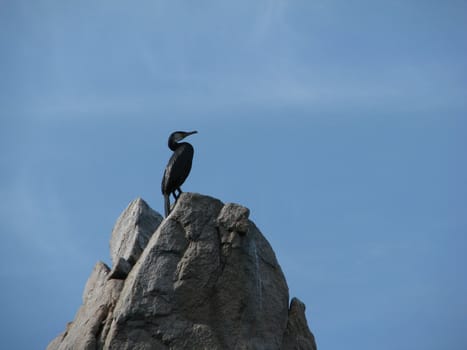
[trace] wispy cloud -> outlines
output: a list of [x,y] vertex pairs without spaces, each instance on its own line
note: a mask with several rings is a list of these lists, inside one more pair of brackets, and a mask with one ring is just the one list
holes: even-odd
[[[386,109],[401,106],[418,110],[455,106],[465,108],[466,87],[455,82],[464,66],[448,65],[449,62],[417,62],[414,49],[394,43],[403,33],[397,28],[392,42],[382,43],[388,39],[387,26],[383,24],[378,28],[385,35],[380,40],[367,29],[363,32],[360,23],[350,26],[352,17],[340,12],[338,19],[325,17],[335,13],[332,4],[321,3],[300,7],[283,0],[264,0],[257,3],[243,1],[183,6],[167,2],[149,2],[140,7],[128,7],[121,1],[109,15],[107,7],[85,2],[76,8],[44,6],[22,7],[17,19],[26,26],[15,40],[12,63],[8,69],[18,74],[11,86],[5,89],[3,106],[12,114],[45,119],[80,118],[130,118],[172,114],[208,115],[212,112],[221,118],[224,111],[234,108],[275,108],[294,105],[308,115],[307,111],[377,107]],[[345,20],[346,27],[338,26],[338,20]],[[395,52],[394,60],[390,55],[391,44]]]

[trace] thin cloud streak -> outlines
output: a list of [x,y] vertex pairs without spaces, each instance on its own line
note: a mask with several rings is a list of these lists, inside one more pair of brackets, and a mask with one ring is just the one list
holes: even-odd
[[[149,115],[168,114],[208,114],[230,109],[277,109],[286,106],[302,109],[304,116],[320,111],[402,106],[419,111],[446,107],[465,108],[466,87],[456,81],[465,64],[447,66],[447,62],[415,62],[385,57],[383,53],[393,47],[399,55],[411,55],[395,44],[383,45],[370,36],[359,38],[360,32],[351,26],[355,41],[341,45],[334,41],[350,39],[334,29],[327,33],[330,20],[319,16],[329,12],[329,8],[320,3],[306,8],[313,20],[313,27],[299,26],[293,6],[286,1],[266,0],[255,5],[244,3],[219,3],[215,6],[184,7],[160,1],[144,11],[138,7],[126,14],[122,12],[123,2],[113,10],[109,25],[104,27],[101,22],[109,14],[105,6],[84,4],[75,9],[70,7],[52,8],[51,3],[43,3],[35,8],[21,7],[21,22],[25,24],[13,49],[5,51],[18,55],[11,69],[19,75],[4,92],[2,104],[7,113],[32,119],[93,118],[145,118]],[[363,40],[376,47],[369,51]],[[129,24],[124,29],[120,24],[124,19]],[[173,23],[172,16],[176,14],[179,21]],[[76,9],[81,15],[71,15]],[[45,16],[37,16],[36,9]]]
[[21,114],[40,119],[99,118],[145,118],[151,115],[167,114],[180,115],[202,115],[235,109],[236,110],[260,109],[273,110],[284,106],[301,108],[304,116],[311,112],[360,109],[376,107],[382,108],[389,112],[394,111],[394,118],[402,107],[409,111],[431,111],[443,108],[458,109],[465,109],[466,103],[462,97],[466,92],[461,88],[449,90],[447,85],[429,86],[429,82],[423,79],[422,72],[416,72],[412,81],[406,80],[404,85],[398,79],[391,81],[358,82],[323,80],[315,84],[304,81],[297,81],[290,77],[262,78],[248,80],[244,78],[225,80],[219,77],[194,83],[199,89],[181,86],[163,91],[133,91],[129,93],[110,93],[104,90],[91,93],[78,92],[74,94],[50,94],[31,98],[28,104],[19,106]]

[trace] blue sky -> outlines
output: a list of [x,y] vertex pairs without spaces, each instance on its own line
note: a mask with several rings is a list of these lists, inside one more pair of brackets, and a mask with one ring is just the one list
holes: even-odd
[[250,207],[252,218],[271,243],[287,278],[291,294],[306,302],[308,320],[321,349],[339,350],[352,344],[362,350],[384,349],[465,349],[467,345],[467,254],[467,168],[465,160],[467,121],[467,1],[196,1],[4,1],[0,1],[0,206],[1,257],[0,334],[5,349],[41,349],[72,320],[80,304],[84,284],[98,259],[110,263],[108,243],[115,219],[131,200],[141,195],[155,210],[164,211],[159,182],[170,154],[165,141],[172,130],[199,130],[190,140],[196,149],[193,171],[183,188]]

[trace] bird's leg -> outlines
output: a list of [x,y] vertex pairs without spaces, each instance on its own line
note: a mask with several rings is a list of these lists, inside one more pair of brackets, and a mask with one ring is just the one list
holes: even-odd
[[[172,194],[176,201],[177,199],[178,201],[178,199],[180,196],[182,192],[181,188],[179,187],[173,191]],[[175,192],[178,191],[178,194]]]
[[165,213],[165,217],[167,217],[170,213],[170,201],[169,194],[164,194]]

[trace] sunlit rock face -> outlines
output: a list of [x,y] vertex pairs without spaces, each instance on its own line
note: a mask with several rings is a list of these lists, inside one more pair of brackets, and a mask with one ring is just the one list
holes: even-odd
[[[128,246],[125,242],[144,242],[132,236],[145,232],[146,242],[140,250],[140,254],[123,254],[118,252],[132,252],[131,248],[119,249],[111,248],[113,271],[102,263],[97,264],[85,288],[83,303],[74,320],[63,333],[49,344],[48,350],[71,349],[219,349],[316,349],[314,338],[308,327],[304,312],[304,304],[294,298],[290,306],[287,284],[271,246],[249,218],[249,209],[236,204],[225,204],[214,198],[192,193],[183,193],[168,217],[163,221],[140,199],[133,201],[119,219],[112,234],[111,247]],[[132,229],[137,223],[150,223],[142,230]],[[146,234],[152,226],[154,232]],[[115,232],[120,227],[125,232]]]

